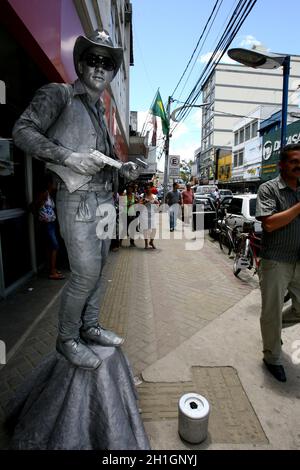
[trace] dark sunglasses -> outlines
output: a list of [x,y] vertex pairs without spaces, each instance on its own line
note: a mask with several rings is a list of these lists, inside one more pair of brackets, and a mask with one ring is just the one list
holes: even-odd
[[112,71],[115,69],[115,65],[113,61],[108,57],[103,57],[99,55],[91,54],[87,54],[84,58],[84,60],[89,67],[101,67],[105,70],[108,71]]

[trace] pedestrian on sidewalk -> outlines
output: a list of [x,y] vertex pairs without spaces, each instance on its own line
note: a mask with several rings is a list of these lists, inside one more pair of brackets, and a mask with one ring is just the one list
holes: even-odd
[[[109,207],[113,208],[112,193],[117,190],[117,170],[121,176],[130,180],[138,179],[137,165],[131,162],[124,163],[118,162],[106,123],[101,95],[116,75],[122,63],[123,57],[122,49],[114,46],[107,31],[96,30],[88,37],[78,36],[73,51],[74,66],[79,79],[72,84],[51,83],[38,90],[31,103],[16,123],[13,132],[14,141],[23,151],[47,162],[49,169],[57,175],[58,187],[56,202],[60,228],[68,253],[71,275],[63,293],[59,314],[59,330],[56,348],[58,352],[67,358],[73,365],[87,369],[96,369],[102,362],[89,346],[90,342],[106,346],[119,346],[124,340],[113,332],[103,329],[98,322],[101,288],[101,273],[108,254],[110,242],[104,229],[108,224],[105,215]],[[106,224],[101,232],[102,224]]]
[[194,194],[191,188],[191,183],[187,182],[189,183],[186,183],[186,189],[181,193],[182,199],[182,205],[183,219],[182,217],[183,222],[184,222],[189,225],[191,221],[192,213],[194,198]]
[[170,232],[173,232],[175,230],[177,223],[177,218],[181,212],[181,208],[182,202],[181,194],[178,188],[179,188],[179,184],[176,182],[173,183],[173,190],[168,192],[165,199],[166,203],[170,206],[169,212],[170,228]]
[[[134,205],[139,203],[139,199],[134,192],[134,186],[130,184],[127,186],[125,198],[126,196],[127,217],[127,235],[130,236],[130,225],[137,217],[137,216]],[[134,238],[130,237],[130,246],[132,247],[136,247],[135,243]]]
[[49,269],[49,279],[54,280],[63,280],[65,278],[61,272],[57,270],[57,254],[59,249],[59,245],[57,231],[57,219],[55,211],[54,192],[55,191],[53,181],[52,175],[48,173],[42,180],[40,184],[40,190],[34,203],[36,213],[37,213],[46,249],[48,269]]
[[141,198],[140,203],[145,206],[145,210],[142,210],[139,217],[140,221],[140,230],[143,232],[145,245],[145,249],[151,248],[156,249],[154,244],[154,240],[156,233],[156,222],[155,218],[156,214],[156,209],[159,204],[157,197],[152,192],[152,188],[150,183],[145,186],[145,192]]
[[[279,166],[281,175],[263,184],[259,187],[257,198],[256,216],[262,223],[263,233],[262,237],[261,260],[259,268],[259,274],[262,303],[261,317],[260,321],[263,344],[264,364],[270,372],[278,381],[286,382],[285,371],[281,362],[281,333],[282,327],[289,326],[300,322],[300,175],[300,144],[292,144],[284,147],[281,152]],[[292,300],[292,306],[283,313],[283,307],[286,291],[288,291]]]

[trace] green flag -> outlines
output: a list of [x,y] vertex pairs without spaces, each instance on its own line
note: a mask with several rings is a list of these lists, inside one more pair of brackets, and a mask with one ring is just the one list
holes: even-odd
[[166,114],[162,100],[159,91],[157,91],[157,94],[153,104],[150,110],[152,114],[161,118],[162,128],[164,135],[167,135],[169,131],[169,120]]

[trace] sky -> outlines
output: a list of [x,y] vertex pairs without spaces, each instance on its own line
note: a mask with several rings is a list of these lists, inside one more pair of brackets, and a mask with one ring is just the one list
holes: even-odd
[[[145,122],[148,112],[158,88],[165,106],[168,98],[172,94],[192,54],[215,3],[215,0],[131,0],[133,8],[133,39],[134,65],[130,70],[130,110],[139,112],[139,131]],[[258,0],[253,8],[230,47],[240,47],[251,48],[253,44],[262,44],[268,51],[289,54],[300,54],[299,26],[300,8],[300,0]],[[178,102],[172,103],[171,112],[183,103],[193,88],[210,54],[215,48],[235,5],[237,0],[223,0],[214,24],[202,45],[200,54],[189,77],[189,69],[173,96]],[[170,154],[179,155],[187,161],[193,159],[194,151],[201,145],[201,108],[194,108],[186,120],[178,125],[170,140]],[[158,168],[163,170],[163,156],[159,161]],[[151,130],[150,123],[146,129]],[[197,103],[201,103],[201,96]]]

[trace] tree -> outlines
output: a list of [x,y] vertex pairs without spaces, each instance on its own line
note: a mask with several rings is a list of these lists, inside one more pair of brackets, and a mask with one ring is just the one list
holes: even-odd
[[192,161],[191,159],[188,163],[184,160],[182,160],[180,164],[180,177],[186,184],[189,180],[190,182],[191,174]]

